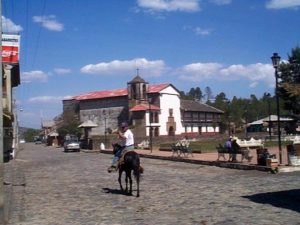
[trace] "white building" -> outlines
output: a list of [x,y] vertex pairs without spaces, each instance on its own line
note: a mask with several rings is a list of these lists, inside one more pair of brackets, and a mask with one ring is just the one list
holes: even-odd
[[151,135],[155,137],[180,135],[185,136],[213,135],[220,132],[220,118],[224,111],[222,111],[197,101],[181,100],[179,91],[171,84],[161,84],[151,85],[147,82],[137,75],[133,80],[127,83],[127,88],[107,91],[99,91],[83,94],[67,99],[63,100],[63,105],[64,115],[71,111],[76,114],[81,123],[90,119],[99,126],[92,129],[92,135],[104,135],[106,130],[108,132],[117,128],[121,122],[126,121],[130,124],[136,137],[145,137]]

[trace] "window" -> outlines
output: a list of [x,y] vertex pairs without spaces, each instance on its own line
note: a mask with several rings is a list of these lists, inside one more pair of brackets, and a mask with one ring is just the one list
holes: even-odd
[[154,122],[153,117],[153,112],[150,112],[150,123],[153,123]]
[[146,84],[144,84],[143,87],[143,99],[146,99],[147,95]]
[[169,108],[169,117],[173,117],[173,109],[171,108]]
[[159,123],[159,119],[158,112],[155,112],[154,115],[154,123]]
[[135,84],[132,84],[132,98],[135,99],[136,99],[137,95],[136,86]]
[[205,113],[203,112],[201,112],[199,116],[201,121],[205,121]]
[[213,117],[213,114],[211,113],[207,113],[206,116],[207,121],[212,121]]
[[158,137],[159,135],[159,129],[160,128],[156,127],[154,129],[154,136]]
[[191,119],[192,115],[191,112],[184,112],[184,118],[189,119]]
[[198,120],[198,112],[193,112],[192,115],[193,120]]

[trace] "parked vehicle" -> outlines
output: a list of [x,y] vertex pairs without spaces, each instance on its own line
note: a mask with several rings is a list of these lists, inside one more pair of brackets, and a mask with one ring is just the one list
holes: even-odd
[[37,139],[33,142],[36,144],[42,144],[42,140],[41,139]]
[[79,152],[80,150],[80,143],[77,137],[72,135],[68,135],[65,137],[64,146],[64,152],[72,151],[76,151]]
[[34,139],[34,143],[37,144],[42,144],[42,140],[39,136],[35,136]]

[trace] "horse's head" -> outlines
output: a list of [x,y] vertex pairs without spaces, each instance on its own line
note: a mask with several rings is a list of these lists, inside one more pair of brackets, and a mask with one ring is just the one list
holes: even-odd
[[113,143],[112,145],[113,149],[113,154],[117,154],[115,153],[121,148],[123,147],[121,145],[117,143]]

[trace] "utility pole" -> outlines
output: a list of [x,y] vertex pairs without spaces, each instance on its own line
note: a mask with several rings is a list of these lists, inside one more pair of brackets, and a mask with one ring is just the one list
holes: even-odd
[[2,87],[3,83],[2,80],[3,76],[2,69],[2,0],[0,0],[0,50],[1,54],[0,59],[0,63],[1,67],[0,72],[0,224],[4,224],[4,164],[3,157],[4,153],[3,136],[3,91]]

